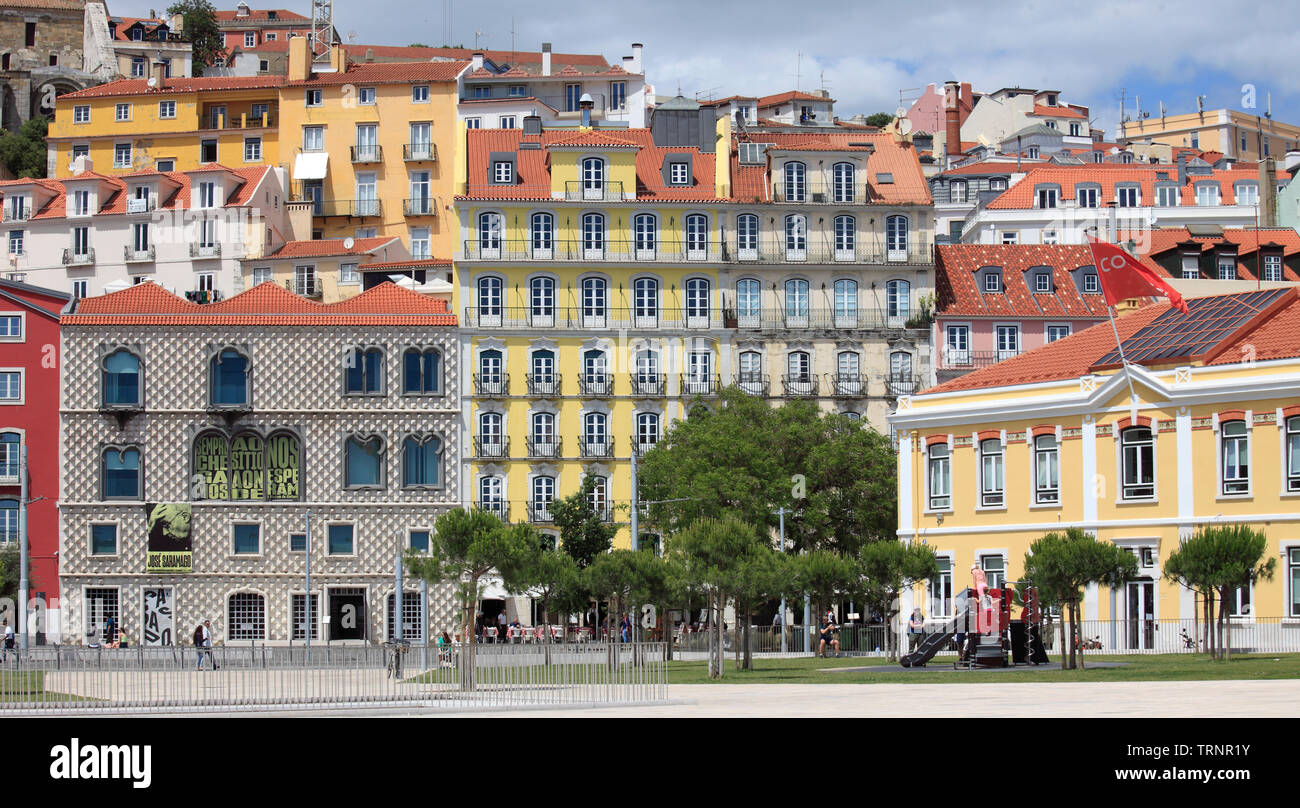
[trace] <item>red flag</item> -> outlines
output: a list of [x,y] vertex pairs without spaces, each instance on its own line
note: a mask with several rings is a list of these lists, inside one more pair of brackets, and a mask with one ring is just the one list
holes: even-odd
[[1099,272],[1099,278],[1107,304],[1113,306],[1126,299],[1147,296],[1165,296],[1171,305],[1184,313],[1188,313],[1188,306],[1182,297],[1167,280],[1136,260],[1118,246],[1088,236],[1090,249]]

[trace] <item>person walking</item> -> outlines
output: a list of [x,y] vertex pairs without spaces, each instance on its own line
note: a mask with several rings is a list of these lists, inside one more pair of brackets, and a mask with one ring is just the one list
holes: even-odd
[[7,661],[8,653],[14,650],[15,644],[15,631],[6,618],[3,624],[3,653],[0,657],[3,661]]
[[194,634],[194,641],[198,658],[197,670],[203,670],[203,661],[206,655],[212,665],[212,670],[217,670],[218,666],[212,651],[213,635],[210,620],[206,620],[197,627]]
[[908,622],[909,651],[914,651],[924,637],[925,632],[924,628],[925,620],[923,613],[920,608],[915,608]]

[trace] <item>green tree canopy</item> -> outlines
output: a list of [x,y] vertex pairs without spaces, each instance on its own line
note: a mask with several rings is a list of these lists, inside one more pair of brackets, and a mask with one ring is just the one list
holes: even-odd
[[865,122],[869,126],[882,127],[886,126],[892,122],[895,116],[891,113],[887,112],[877,112],[866,117]]
[[597,556],[608,551],[618,529],[610,522],[605,521],[604,516],[593,504],[593,495],[596,489],[596,479],[588,474],[583,480],[581,489],[568,497],[558,498],[552,501],[550,508],[555,524],[559,527],[562,550],[574,558],[580,568],[586,569]]
[[1227,609],[1234,590],[1252,585],[1259,580],[1272,580],[1278,560],[1272,557],[1265,558],[1267,550],[1267,536],[1262,532],[1241,524],[1207,526],[1200,529],[1172,552],[1162,566],[1165,579],[1180,583],[1212,597],[1217,595],[1219,603],[1217,653],[1222,658],[1230,658],[1230,625],[1227,620]]
[[217,60],[224,57],[225,51],[222,36],[217,24],[214,6],[207,0],[177,0],[166,12],[169,17],[178,14],[182,15],[183,20],[182,27],[183,34],[192,42],[193,76],[201,76],[205,67],[213,65]]
[[48,127],[48,120],[41,116],[34,116],[22,124],[16,132],[0,131],[0,160],[16,178],[42,178],[46,176],[47,160],[46,138]]
[[[857,561],[863,600],[884,617],[885,623],[891,626],[900,609],[900,594],[918,582],[936,577],[939,572],[938,560],[932,547],[915,542],[905,545],[896,541],[882,541],[865,545]],[[898,652],[893,643],[894,635],[892,631],[887,633],[891,658]]]

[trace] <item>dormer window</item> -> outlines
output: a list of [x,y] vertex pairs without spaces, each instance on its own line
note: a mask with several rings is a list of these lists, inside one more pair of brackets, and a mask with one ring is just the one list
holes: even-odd
[[210,208],[215,207],[216,193],[216,182],[207,181],[198,183],[198,198],[197,207],[206,208]]
[[1182,278],[1187,279],[1194,279],[1199,278],[1200,274],[1199,261],[1199,253],[1184,253],[1182,256]]
[[1234,185],[1234,195],[1236,200],[1236,204],[1241,205],[1253,206],[1259,204],[1259,187],[1257,183],[1253,182],[1245,182]]
[[1083,289],[1084,293],[1095,294],[1099,292],[1099,281],[1098,276],[1094,273],[1085,273],[1083,276]]
[[1140,200],[1140,190],[1139,186],[1133,185],[1121,186],[1116,188],[1116,203],[1118,207],[1138,207]]
[[1217,258],[1218,280],[1233,280],[1237,279],[1237,257],[1235,253],[1220,253]]
[[1283,281],[1283,264],[1282,255],[1277,253],[1263,255],[1263,280],[1268,281]]
[[1047,294],[1052,292],[1051,273],[1047,271],[1036,271],[1033,275],[1034,290],[1036,294]]
[[989,189],[995,191],[1005,191],[1007,188],[1007,179],[998,177],[1000,178],[991,178],[989,181]]
[[967,185],[965,181],[952,181],[950,184],[950,203],[965,203],[967,200]]
[[1076,195],[1077,203],[1080,208],[1097,208],[1099,205],[1099,186],[1083,186],[1076,188]]
[[71,196],[72,197],[73,215],[80,216],[90,215],[91,211],[90,209],[91,205],[90,199],[91,195],[89,189],[80,189],[73,192]]
[[739,162],[742,164],[761,164],[765,162],[765,153],[769,144],[765,143],[752,143],[741,142],[738,147]]
[[132,41],[144,41],[144,30],[139,26],[134,26],[131,31],[131,37]]
[[1220,203],[1220,190],[1217,183],[1200,183],[1195,186],[1196,196],[1196,202],[1197,206],[1218,206]]
[[1002,289],[1001,275],[1000,271],[994,270],[985,272],[984,279],[984,291],[987,293],[1000,293]]
[[513,165],[507,161],[498,161],[493,163],[493,181],[497,184],[509,184],[513,183]]
[[690,169],[689,164],[682,162],[675,162],[670,164],[670,184],[675,185],[687,185],[690,181]]
[[1155,190],[1156,196],[1156,206],[1161,207],[1174,207],[1179,205],[1180,201],[1180,188],[1175,184],[1170,184],[1158,185]]
[[1036,206],[1041,209],[1054,208],[1058,207],[1060,191],[1058,186],[1053,185],[1051,186],[1037,186],[1035,190]]
[[1046,102],[1048,106],[1055,107],[1057,106],[1057,95],[1053,94],[1048,94],[1046,97]]

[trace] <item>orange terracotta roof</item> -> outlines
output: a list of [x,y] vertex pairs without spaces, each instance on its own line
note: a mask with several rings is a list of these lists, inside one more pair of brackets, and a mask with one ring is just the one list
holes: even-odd
[[[1145,231],[1121,231],[1119,241],[1134,240],[1140,251],[1137,258],[1163,276],[1170,277],[1174,275],[1154,259],[1176,249],[1181,254],[1193,246],[1201,253],[1210,252],[1223,245],[1232,245],[1237,255],[1237,274],[1240,279],[1255,280],[1262,267],[1256,252],[1275,252],[1279,247],[1284,258],[1300,254],[1300,233],[1291,228],[1261,228],[1257,230],[1253,228],[1224,228],[1221,235],[1209,236],[1192,236],[1186,228],[1161,228]],[[1300,273],[1283,262],[1283,280],[1300,281]]]
[[[875,149],[867,159],[867,167],[870,201],[889,204],[933,204],[928,182],[922,172],[919,157],[908,143],[897,141],[891,133],[847,131],[836,128],[828,128],[824,131],[813,132],[803,131],[786,133],[750,132],[745,136],[749,142],[768,143],[777,148],[796,150],[823,150],[823,146],[810,144],[825,144],[825,148],[843,151],[860,151],[858,144],[868,144]],[[738,137],[733,135],[732,152],[732,197],[734,201],[763,201],[769,198],[765,166],[740,166],[736,159]],[[879,183],[879,174],[892,174],[893,183]]]
[[343,255],[363,255],[398,241],[398,237],[373,237],[369,238],[354,238],[351,248],[345,247],[345,238],[290,241],[286,243],[273,253],[267,256],[267,260],[304,258]]
[[1061,106],[1055,107],[1035,104],[1033,114],[1039,116],[1082,119],[1087,119],[1083,112],[1067,107]]
[[220,325],[277,325],[300,326],[340,325],[455,326],[457,321],[445,302],[384,282],[348,300],[330,304],[322,304],[297,295],[272,282],[267,282],[218,303],[198,304],[182,299],[152,282],[145,282],[111,294],[77,300],[74,312],[61,316],[61,325]]
[[114,30],[114,40],[126,42],[137,41],[146,46],[150,44],[142,40],[132,40],[127,34],[130,28],[138,23],[143,25],[146,30],[151,32],[156,30],[160,25],[169,24],[167,20],[146,18],[120,17],[110,17],[110,23],[116,23]]
[[[127,182],[133,178],[156,176],[165,177],[173,183],[175,190],[157,202],[156,210],[187,209],[191,207],[191,178],[185,172],[160,172],[150,171],[100,178],[112,188],[112,193],[99,198],[100,208],[95,215],[125,214],[127,209]],[[236,207],[248,205],[261,181],[271,167],[263,164],[234,169],[216,166],[229,173],[236,181],[235,186],[222,204],[227,207]],[[45,187],[55,192],[54,197],[30,218],[34,219],[60,219],[66,217],[66,194],[63,182],[83,180],[84,176],[38,181]],[[12,181],[0,184],[0,188],[20,184],[24,181]]]
[[358,270],[365,271],[375,271],[379,270],[445,267],[453,266],[453,260],[444,258],[432,258],[430,259],[412,259],[401,261],[378,262],[361,264]]
[[[247,16],[237,16],[237,10],[215,10],[215,18],[218,22],[249,21],[257,20],[274,22],[285,21],[310,22],[309,18],[297,13],[283,9],[259,10],[250,8]],[[275,11],[277,19],[271,20],[268,15],[269,11]]]
[[639,144],[626,139],[595,130],[581,132],[575,135],[550,140],[547,144],[550,148],[563,147],[595,147],[618,148],[637,148]]
[[984,160],[978,162],[946,170],[938,176],[945,177],[954,176],[1010,174],[1027,171],[1026,167],[1018,168],[1015,162],[992,161]]
[[272,88],[278,88],[286,82],[283,76],[217,76],[191,78],[177,77],[165,79],[162,87],[155,89],[148,86],[147,79],[124,79],[61,95],[57,100],[71,100],[98,97],[114,97],[138,95],[159,95]]
[[[1035,185],[1047,183],[1059,185],[1062,200],[1076,199],[1075,187],[1080,184],[1100,184],[1099,205],[1116,198],[1116,184],[1121,183],[1135,183],[1141,186],[1140,203],[1142,207],[1154,207],[1156,182],[1177,182],[1177,167],[1164,164],[1134,164],[1086,163],[1078,166],[1045,166],[1032,168],[1027,176],[988,204],[988,209],[1029,209],[1034,207]],[[1195,206],[1195,185],[1204,182],[1217,182],[1220,189],[1220,205],[1235,205],[1234,183],[1238,181],[1258,181],[1258,171],[1235,169],[1228,170],[1216,170],[1209,174],[1188,174],[1186,184],[1181,187],[1181,205]],[[1279,178],[1290,176],[1285,172],[1279,172]],[[1162,171],[1166,176],[1156,177]]]
[[453,82],[470,63],[462,61],[446,61],[442,62],[382,62],[349,64],[346,72],[318,73],[304,81],[285,82],[285,86],[295,87],[304,86],[339,85],[358,83],[402,83],[426,81],[435,82]]
[[[1080,293],[1070,273],[1078,268],[1094,264],[1090,249],[1083,245],[936,245],[936,312],[938,317],[996,317],[1098,319],[1107,317],[1103,295]],[[979,269],[992,266],[1002,267],[1002,292],[986,293],[977,283],[974,275]],[[1025,273],[1032,268],[1046,266],[1052,269],[1052,293],[1035,293]]]
[[795,100],[801,100],[834,103],[834,99],[824,98],[820,96],[799,91],[788,91],[786,92],[762,97],[758,99],[757,105],[760,109]]

